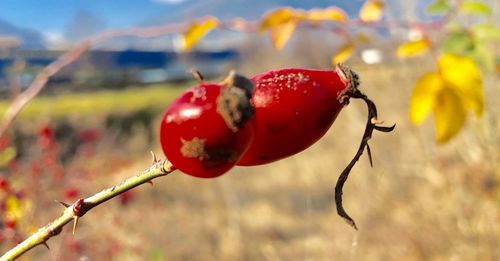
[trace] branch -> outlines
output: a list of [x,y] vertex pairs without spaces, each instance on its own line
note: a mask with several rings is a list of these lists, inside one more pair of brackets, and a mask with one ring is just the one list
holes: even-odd
[[[152,37],[156,37],[172,33],[179,33],[186,29],[187,23],[181,23],[177,24],[169,24],[160,26],[142,27],[136,27],[125,29],[108,31],[83,40],[72,49],[59,57],[42,70],[35,78],[28,88],[14,99],[6,111],[0,124],[0,137],[4,136],[15,119],[20,112],[43,88],[51,77],[65,67],[73,63],[77,60],[94,45],[104,42],[116,37],[133,36],[145,38]],[[221,23],[219,27],[225,29],[235,29],[241,31],[253,31],[256,26],[251,22],[242,25],[242,22],[238,20],[232,20]]]
[[[67,52],[43,69],[35,78],[28,88],[15,98],[5,113],[2,121],[0,124],[0,137],[4,136],[15,119],[20,112],[43,88],[51,77],[65,67],[71,64],[77,60],[94,45],[104,42],[116,37],[129,36],[133,36],[145,38],[154,37],[174,33],[182,33],[187,27],[189,23],[178,23],[158,26],[144,27],[137,27],[125,29],[108,31],[86,39],[77,44],[75,48]],[[435,21],[427,22],[414,22],[401,20],[387,20],[369,23],[363,22],[358,19],[351,19],[347,25],[340,24],[333,27],[333,30],[337,33],[347,30],[351,27],[378,27],[382,28],[405,27],[409,28],[416,26],[428,29],[440,29],[450,16],[445,16]],[[253,32],[257,31],[259,22],[240,19],[232,19],[234,20],[221,21],[217,28],[244,32]],[[328,29],[322,26],[308,24],[310,27]]]
[[0,261],[14,260],[31,249],[39,245],[45,245],[48,249],[47,241],[51,238],[58,235],[69,222],[74,221],[73,229],[73,233],[79,218],[95,207],[133,188],[146,183],[152,183],[153,179],[167,175],[176,169],[168,160],[157,160],[153,155],[153,164],[141,173],[125,180],[119,184],[106,189],[85,199],[80,199],[71,205],[60,202],[66,207],[62,215],[55,219],[47,225],[43,227],[15,247],[4,254],[0,259]]
[[14,99],[14,100],[8,108],[4,115],[3,120],[0,124],[0,137],[3,137],[18,114],[43,88],[46,84],[49,78],[54,75],[66,66],[74,62],[79,58],[94,45],[108,40],[115,37],[124,36],[153,37],[176,32],[182,31],[185,26],[184,24],[169,24],[169,25],[138,28],[133,28],[109,31],[86,39],[81,42],[73,49],[59,57],[53,62],[43,69],[35,78],[28,88]]

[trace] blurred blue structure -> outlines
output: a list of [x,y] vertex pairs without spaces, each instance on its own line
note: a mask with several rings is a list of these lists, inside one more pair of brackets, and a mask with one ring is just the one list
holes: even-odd
[[[52,77],[49,83],[74,83],[76,74],[83,71],[88,71],[88,75],[99,74],[100,80],[110,84],[119,82],[123,84],[132,83],[147,83],[181,81],[191,79],[191,75],[186,72],[194,67],[208,77],[223,75],[230,69],[236,66],[240,58],[240,53],[236,50],[206,51],[195,51],[187,53],[179,53],[168,51],[163,52],[155,51],[140,51],[134,50],[116,51],[94,50],[82,56],[76,63],[69,66]],[[52,62],[60,56],[63,52],[40,50],[13,50],[8,54],[0,57],[0,87],[7,87],[10,71],[16,61],[22,61],[25,68],[21,74],[23,88],[27,86],[39,70]]]

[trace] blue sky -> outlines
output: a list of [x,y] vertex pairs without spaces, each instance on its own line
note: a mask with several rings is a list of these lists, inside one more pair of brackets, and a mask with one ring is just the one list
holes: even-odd
[[160,15],[172,8],[183,0],[72,0],[0,0],[0,19],[4,20],[16,26],[21,27],[34,29],[41,32],[58,32],[63,31],[68,22],[75,14],[81,10],[86,10],[104,19],[109,27],[124,27],[144,23],[149,18]]
[[[155,25],[168,22],[176,22],[207,15],[215,15],[222,19],[228,19],[238,16],[248,19],[257,19],[270,9],[286,5],[307,9],[318,7],[322,8],[336,4],[345,10],[352,16],[356,16],[359,8],[365,0],[215,0],[0,0],[0,22],[4,21],[18,28],[29,29],[36,31],[38,42],[43,41],[41,45],[51,48],[60,48],[93,34],[114,28],[119,28],[135,26]],[[26,43],[30,42],[36,42],[33,37],[33,31],[31,37],[26,36],[26,30],[16,30],[22,32],[15,35]],[[387,0],[392,7],[400,8],[405,6],[405,2],[398,0]],[[419,5],[430,2],[432,0],[418,0]]]

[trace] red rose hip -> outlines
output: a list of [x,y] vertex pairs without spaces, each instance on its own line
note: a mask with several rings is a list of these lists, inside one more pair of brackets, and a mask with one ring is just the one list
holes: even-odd
[[253,87],[252,82],[244,77],[231,73],[223,83],[202,83],[185,91],[171,104],[164,115],[161,123],[160,138],[163,151],[170,162],[178,169],[187,174],[198,177],[208,178],[220,176],[233,167],[241,156],[247,149],[253,138],[253,129],[247,122],[252,118],[254,110],[250,103],[250,99]]
[[290,156],[304,150],[312,145],[326,133],[343,107],[348,103],[348,94],[354,91],[358,84],[358,76],[345,66],[337,66],[336,70],[317,70],[293,68],[275,70],[259,74],[251,78],[255,85],[252,103],[255,108],[255,119],[252,121],[256,128],[255,137],[250,147],[237,164],[247,166],[264,164]]
[[333,70],[317,70],[294,68],[283,69],[266,72],[252,77],[255,87],[251,102],[255,109],[255,115],[252,123],[255,128],[255,137],[249,148],[236,165],[250,166],[264,164],[287,157],[306,149],[322,137],[328,130],[343,107],[348,104],[350,98],[361,99],[367,104],[368,115],[364,133],[357,152],[354,157],[341,173],[335,187],[335,199],[338,214],[350,225],[357,229],[355,222],[347,213],[343,207],[342,201],[343,187],[351,170],[366,149],[371,164],[371,149],[368,144],[374,130],[382,132],[390,132],[394,129],[395,125],[388,127],[377,125],[381,122],[377,118],[377,109],[374,102],[358,89],[359,83],[359,76],[344,65],[340,64]]

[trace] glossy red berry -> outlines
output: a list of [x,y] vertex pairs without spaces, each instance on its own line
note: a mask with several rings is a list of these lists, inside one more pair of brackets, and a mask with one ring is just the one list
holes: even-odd
[[345,66],[337,66],[336,70],[318,70],[291,68],[271,71],[259,74],[250,79],[255,83],[255,88],[251,102],[255,109],[255,116],[252,122],[255,126],[255,137],[250,147],[242,157],[237,164],[247,166],[264,164],[293,155],[309,147],[324,135],[328,130],[341,110],[348,102],[349,94],[358,86],[358,76]]
[[220,176],[233,167],[248,147],[253,138],[253,128],[246,122],[253,117],[253,110],[250,101],[253,85],[251,81],[239,75],[231,74],[223,83],[202,83],[185,91],[169,106],[161,122],[160,136],[162,148],[169,161],[178,169],[187,174],[198,177],[208,178]]

